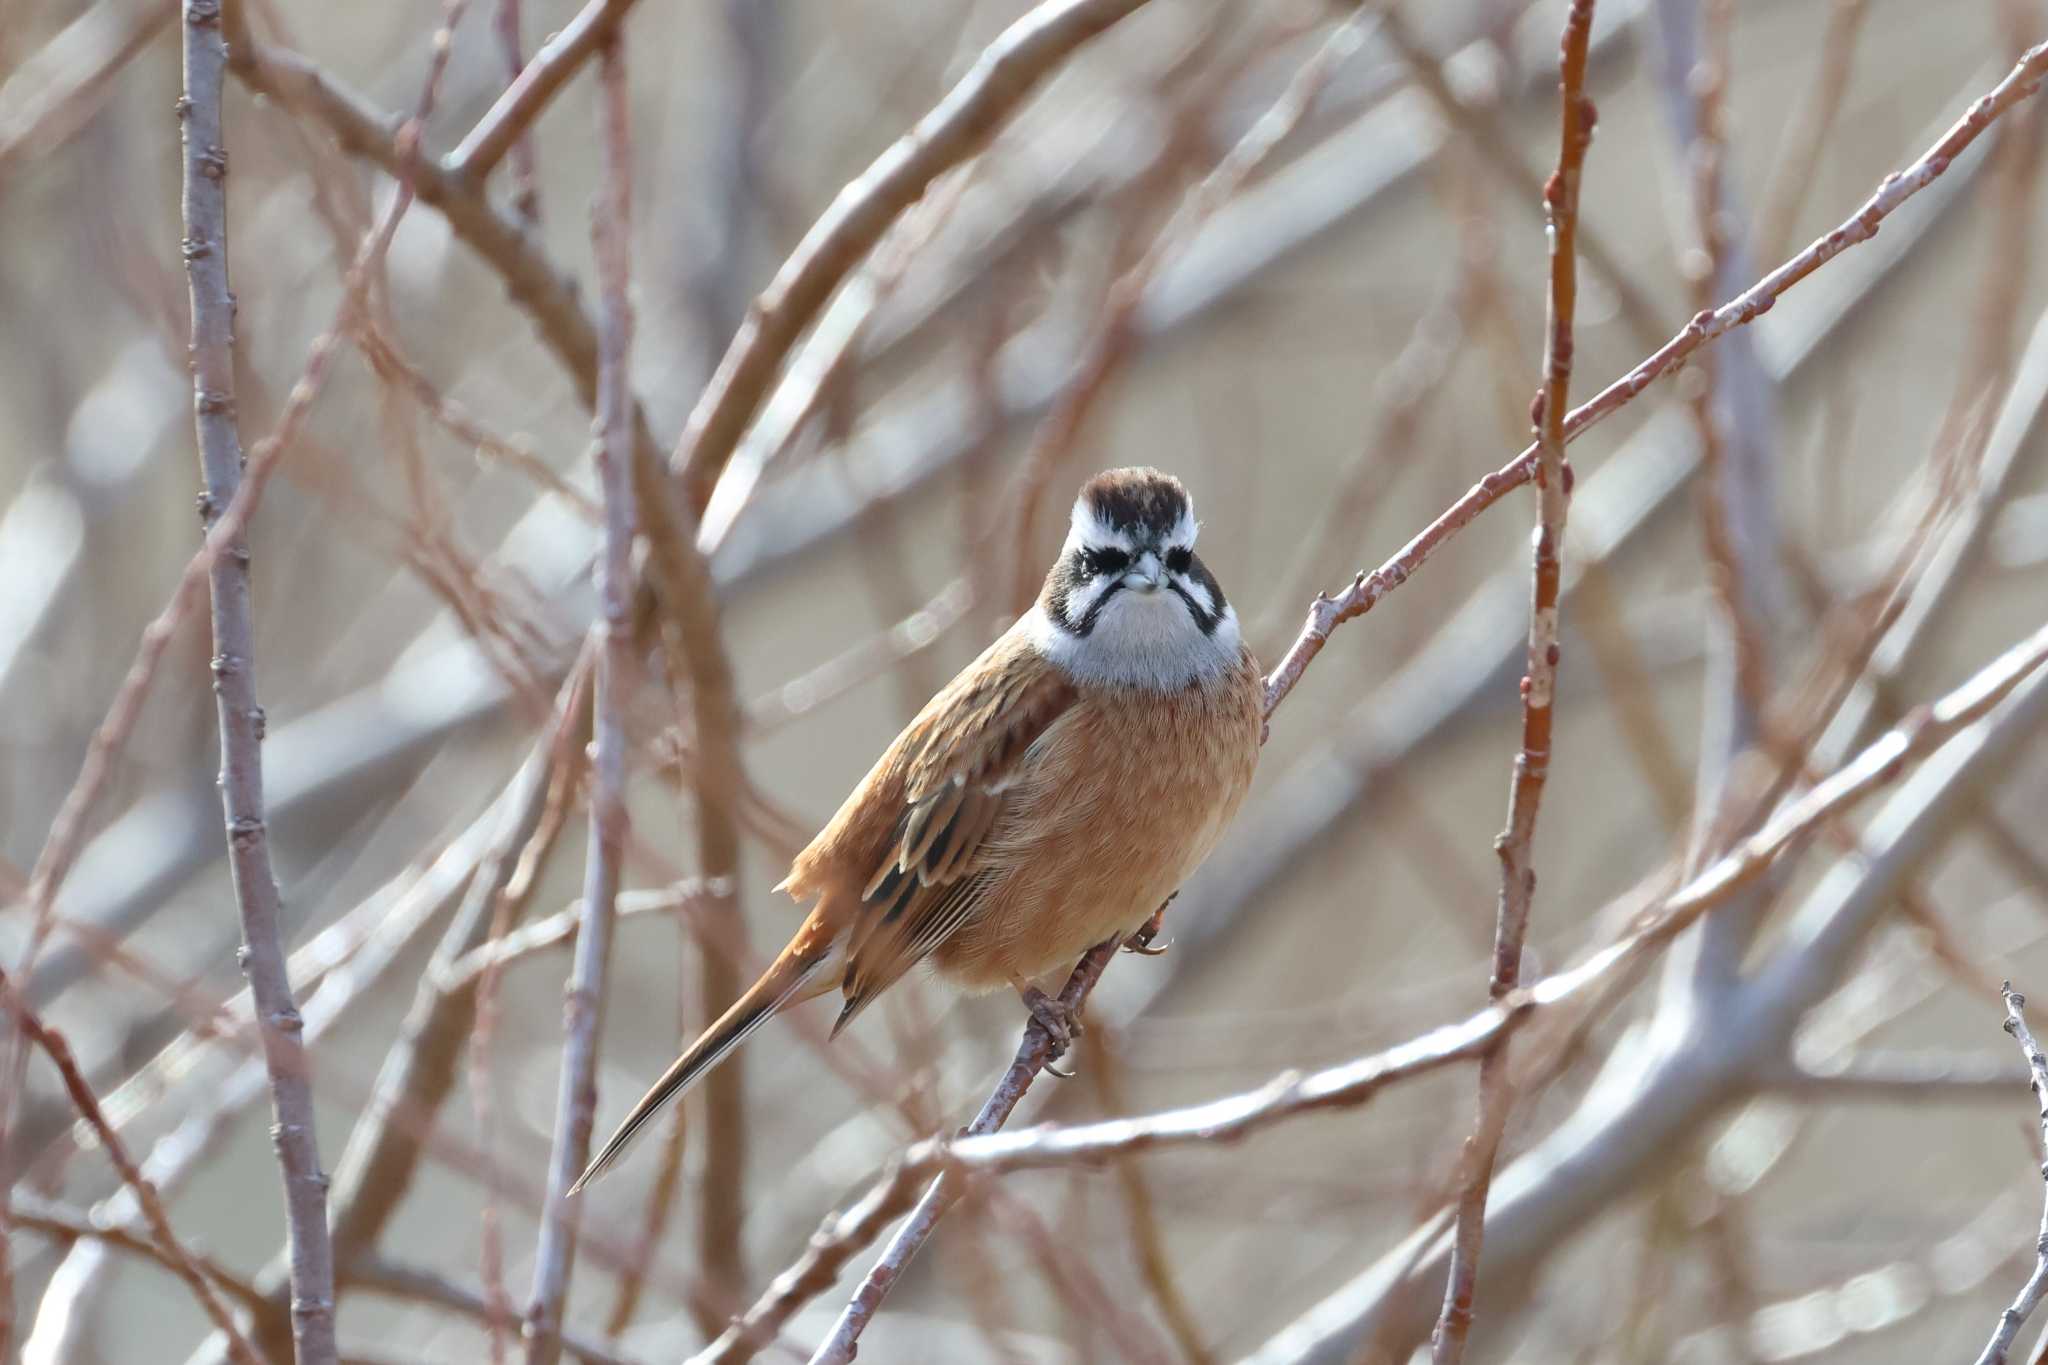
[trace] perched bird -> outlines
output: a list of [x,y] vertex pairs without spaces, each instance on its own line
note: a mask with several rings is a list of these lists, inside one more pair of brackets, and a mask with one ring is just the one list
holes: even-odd
[[1263,699],[1259,671],[1218,582],[1193,551],[1198,524],[1180,481],[1149,467],[1103,472],[1085,484],[1072,509],[1069,534],[1034,606],[922,708],[794,864],[779,889],[816,905],[764,975],[688,1048],[638,1102],[573,1187],[577,1190],[608,1169],[644,1124],[779,1010],[837,987],[844,993],[835,1034],[922,959],[970,992],[1013,986],[1063,1050],[1077,1023],[1040,984],[1066,971],[1092,947],[1136,932],[1208,854],[1248,791],[1260,747]]

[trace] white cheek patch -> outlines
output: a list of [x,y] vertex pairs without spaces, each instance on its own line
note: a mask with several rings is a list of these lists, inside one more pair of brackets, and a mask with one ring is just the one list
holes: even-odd
[[1188,593],[1189,597],[1201,608],[1206,617],[1215,617],[1225,606],[1219,594],[1208,584],[1182,573],[1170,573],[1170,581]]

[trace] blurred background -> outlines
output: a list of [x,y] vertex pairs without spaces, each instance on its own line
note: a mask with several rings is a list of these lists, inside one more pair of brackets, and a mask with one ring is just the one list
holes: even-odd
[[[834,298],[747,435],[704,520],[740,715],[739,877],[701,882],[690,693],[652,651],[632,685],[631,848],[601,1037],[598,1128],[608,1130],[689,1029],[797,923],[771,886],[895,732],[1036,590],[1080,481],[1103,466],[1150,462],[1185,479],[1204,519],[1201,548],[1269,664],[1296,634],[1312,597],[1375,565],[1526,440],[1541,354],[1560,4],[1491,0],[1330,6],[1156,0],[1065,64],[979,156],[935,183]],[[585,840],[574,731],[549,719],[595,610],[592,427],[560,310],[594,310],[595,77],[583,70],[484,186],[443,175],[404,215],[251,528],[270,821],[341,1232],[344,1354],[382,1362],[492,1359],[491,1305],[525,1306],[562,1057],[562,991]],[[2048,994],[2048,765],[2034,686],[1976,730],[1982,752],[1908,773],[1563,1035],[1521,1051],[1473,1348],[1479,1360],[1896,1361],[1972,1358],[2032,1265],[2043,1191],[2023,1065],[2000,1027],[1999,979]],[[2040,108],[2024,103],[1882,229],[1575,446],[1560,727],[1538,838],[1529,978],[1579,960],[1765,799],[1759,734],[1794,734],[1812,777],[2040,626],[2048,581]],[[177,9],[158,0],[5,0],[0,34],[0,963],[71,1046],[183,1235],[257,1295],[275,1295],[281,1193],[236,965],[203,613],[171,640],[30,966],[26,880],[131,660],[198,541],[178,202]],[[1274,719],[1254,798],[1166,920],[1169,953],[1111,963],[1072,1080],[1039,1082],[1019,1119],[1075,1121],[1195,1102],[1392,1045],[1484,1003],[1535,501],[1522,492],[1479,519],[1370,616],[1342,629]],[[1469,1068],[1229,1145],[1002,1180],[949,1218],[866,1339],[883,1361],[1406,1360],[1443,1292],[1427,1237],[1476,1103]],[[1600,0],[1590,90],[1601,112],[1584,179],[1578,399],[1849,214],[2048,32],[2039,0]],[[629,7],[635,397],[666,452],[756,294],[837,192],[928,110],[1027,5],[719,1]],[[917,979],[824,1049],[825,1003],[760,1033],[735,1071],[589,1195],[568,1319],[583,1359],[670,1361],[702,1346],[907,1142],[965,1122],[1015,1048],[1022,1010]],[[226,110],[242,439],[269,433],[338,306],[347,262],[396,194],[390,134],[421,99],[441,7],[261,0],[244,16],[272,74],[230,78]],[[118,1180],[40,1061],[13,1106],[12,1346],[32,1365],[214,1358],[201,1311],[163,1269],[76,1224],[133,1220]],[[570,0],[479,0],[460,9],[423,149],[448,155],[540,42],[578,14]],[[816,1301],[763,1358],[804,1359],[852,1285]],[[529,937],[488,974],[461,953],[504,931]]]

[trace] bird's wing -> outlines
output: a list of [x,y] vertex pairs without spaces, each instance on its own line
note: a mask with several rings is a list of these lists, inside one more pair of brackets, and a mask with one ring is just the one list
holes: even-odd
[[864,887],[861,912],[849,942],[840,1028],[881,991],[936,948],[973,915],[994,875],[988,864],[988,839],[1015,792],[1029,780],[1035,746],[1077,700],[1073,685],[1022,640],[999,644],[946,688],[907,733],[899,756],[902,804],[886,850]]

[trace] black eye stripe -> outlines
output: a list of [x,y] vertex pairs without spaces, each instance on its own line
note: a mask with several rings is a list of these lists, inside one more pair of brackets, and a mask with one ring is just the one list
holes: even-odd
[[1088,573],[1093,576],[1119,572],[1127,568],[1130,562],[1130,555],[1122,549],[1113,548],[1092,547],[1081,551],[1081,560]]
[[1185,573],[1191,565],[1192,555],[1191,549],[1184,547],[1175,547],[1167,552],[1164,562],[1170,572]]

